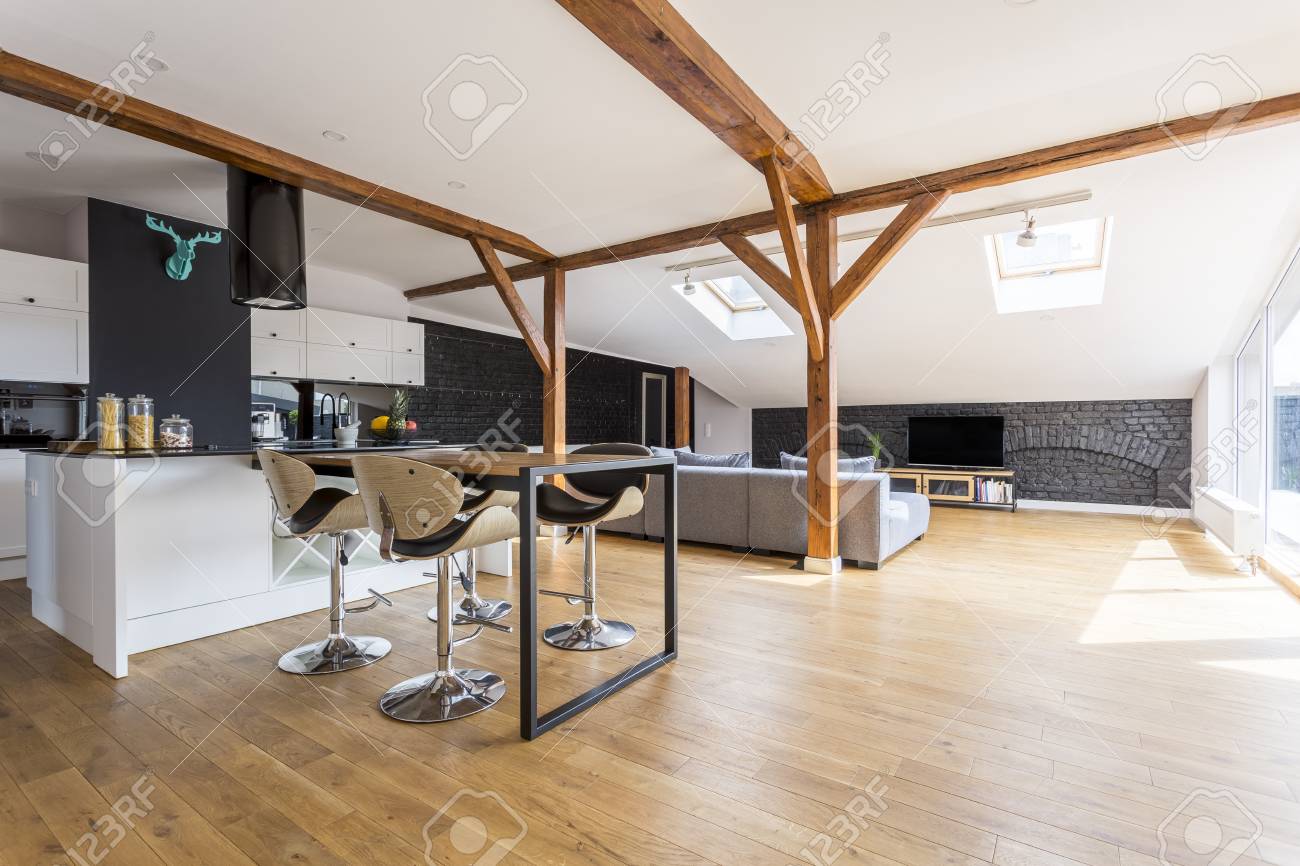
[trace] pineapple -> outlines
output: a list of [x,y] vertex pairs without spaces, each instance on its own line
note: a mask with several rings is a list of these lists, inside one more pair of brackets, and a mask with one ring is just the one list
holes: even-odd
[[409,406],[409,396],[404,389],[398,389],[394,392],[388,415],[387,438],[398,439],[404,437],[406,433],[407,417]]

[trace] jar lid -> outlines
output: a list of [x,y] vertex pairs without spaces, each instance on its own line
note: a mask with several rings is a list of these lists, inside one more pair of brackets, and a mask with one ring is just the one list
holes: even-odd
[[115,400],[120,399],[112,392],[108,392],[98,399],[103,400]]
[[189,423],[189,419],[182,418],[178,415],[174,414],[164,419],[164,422],[183,423]]
[[142,394],[137,394],[129,399],[129,402],[153,402],[153,398],[147,396]]

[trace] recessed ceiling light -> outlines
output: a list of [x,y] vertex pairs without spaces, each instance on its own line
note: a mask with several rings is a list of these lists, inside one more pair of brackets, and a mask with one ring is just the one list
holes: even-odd
[[461,190],[465,189],[467,185],[463,182],[456,180],[450,180],[447,184],[448,187],[454,190]]
[[165,72],[171,69],[170,65],[165,61],[155,56],[151,56],[144,59],[143,64],[154,72]]
[[321,227],[312,227],[309,231],[316,234],[324,234],[328,235],[333,233],[332,229]]
[[340,143],[345,141],[349,138],[346,134],[332,129],[326,129],[321,134],[324,138],[332,142]]

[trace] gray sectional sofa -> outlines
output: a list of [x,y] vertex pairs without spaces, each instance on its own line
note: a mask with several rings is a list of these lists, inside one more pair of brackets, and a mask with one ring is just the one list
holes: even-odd
[[[678,539],[803,556],[807,546],[807,512],[803,503],[806,487],[806,472],[772,469],[678,466]],[[929,500],[918,494],[889,492],[889,475],[882,473],[869,473],[841,479],[840,554],[845,563],[873,569],[927,531],[930,513]],[[601,525],[600,529],[659,538],[663,535],[663,491],[661,478],[651,476],[644,509],[637,515]]]

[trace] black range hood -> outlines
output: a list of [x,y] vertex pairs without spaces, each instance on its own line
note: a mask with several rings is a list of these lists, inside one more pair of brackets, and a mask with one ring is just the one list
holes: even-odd
[[232,237],[230,243],[231,301],[236,304],[282,310],[300,309],[306,306],[305,233],[303,214],[303,191],[299,188],[228,165],[227,186],[227,224]]

